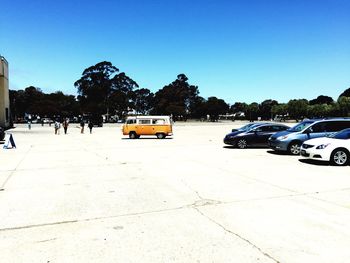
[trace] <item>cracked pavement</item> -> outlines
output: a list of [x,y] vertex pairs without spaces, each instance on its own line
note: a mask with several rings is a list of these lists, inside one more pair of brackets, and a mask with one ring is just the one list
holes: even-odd
[[348,262],[350,239],[350,167],[334,167],[320,163],[302,161],[300,157],[275,154],[267,149],[235,149],[223,146],[222,139],[230,130],[244,124],[235,122],[221,123],[175,123],[173,138],[161,140],[150,138],[130,140],[121,135],[120,125],[106,125],[102,128],[93,128],[93,134],[81,134],[76,124],[71,124],[66,135],[54,135],[53,127],[34,125],[30,131],[22,124],[11,130],[18,149],[0,150],[0,251],[3,262],[288,262]]

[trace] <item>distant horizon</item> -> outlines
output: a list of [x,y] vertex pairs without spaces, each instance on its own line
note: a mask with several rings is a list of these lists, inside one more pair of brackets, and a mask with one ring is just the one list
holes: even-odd
[[45,93],[61,91],[65,94],[78,96],[73,83],[81,77],[83,70],[102,61],[108,61],[137,82],[141,88],[146,88],[155,92],[174,81],[177,75],[182,73],[186,75],[190,84],[198,86],[201,96],[205,98],[215,96],[230,104],[237,102],[260,103],[268,98],[285,104],[291,99],[314,99],[321,95],[328,96],[336,100],[343,91],[350,87],[350,15],[350,2],[343,0],[313,0],[307,1],[297,0],[290,3],[275,0],[257,1],[202,0],[167,2],[154,0],[112,1],[61,1],[57,3],[39,0],[32,2],[14,0],[2,4],[1,38],[0,53],[9,63],[10,90],[19,90],[31,86],[39,88]]

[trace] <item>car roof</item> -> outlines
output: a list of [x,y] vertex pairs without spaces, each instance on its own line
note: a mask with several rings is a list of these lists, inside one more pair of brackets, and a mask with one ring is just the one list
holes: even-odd
[[289,127],[287,125],[280,123],[275,123],[271,122],[273,123],[262,123],[257,125],[256,127],[267,126],[273,125],[282,126]]

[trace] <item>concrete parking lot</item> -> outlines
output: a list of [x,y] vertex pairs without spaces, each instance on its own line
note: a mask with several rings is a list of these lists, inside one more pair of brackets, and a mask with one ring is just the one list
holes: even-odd
[[1,262],[223,262],[350,262],[350,167],[334,167],[322,163],[304,162],[300,157],[280,154],[261,148],[240,150],[225,146],[222,141],[225,134],[244,123],[227,122],[223,123],[174,123],[174,137],[161,140],[151,137],[131,140],[121,134],[120,125],[108,125],[101,128],[94,128],[92,133],[81,134],[76,124],[71,124],[66,134],[55,135],[53,127],[34,125],[30,131],[25,124],[10,130],[17,145],[17,149],[0,149],[0,244]]

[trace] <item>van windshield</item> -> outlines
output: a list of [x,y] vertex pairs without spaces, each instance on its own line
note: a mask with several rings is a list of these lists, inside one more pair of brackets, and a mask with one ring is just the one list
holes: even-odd
[[294,132],[298,132],[303,130],[307,127],[311,125],[314,122],[312,121],[306,121],[302,122],[288,129],[287,130],[287,131]]

